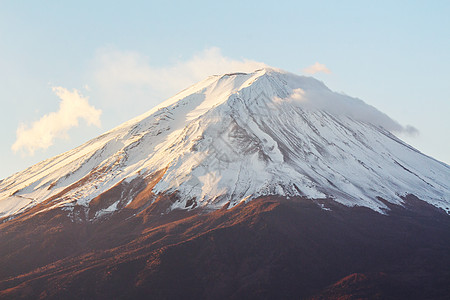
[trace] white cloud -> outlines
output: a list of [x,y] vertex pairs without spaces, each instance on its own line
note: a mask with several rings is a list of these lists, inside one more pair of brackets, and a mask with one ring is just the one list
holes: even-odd
[[308,74],[315,74],[320,72],[328,74],[332,73],[331,72],[325,65],[317,62],[315,64],[308,67],[304,69],[303,68],[303,72],[307,73]]
[[151,64],[149,58],[137,52],[105,49],[98,52],[95,60],[93,73],[94,75],[92,88],[97,87],[101,98],[105,100],[105,106],[111,106],[122,107],[124,101],[132,100],[134,105],[145,103],[147,108],[149,102],[154,106],[169,97],[197,82],[206,78],[211,75],[234,72],[249,72],[267,66],[263,63],[245,59],[237,60],[223,56],[219,48],[214,47],[205,50],[184,61],[178,61],[167,67],[157,67]]
[[[315,89],[305,90],[299,88],[293,89],[291,95],[284,99],[276,98],[274,99],[279,103],[287,101],[295,103],[304,109],[326,111],[331,114],[337,116],[342,116],[344,115],[363,122],[372,124],[376,126],[380,126],[389,131],[397,133],[401,133],[410,136],[418,135],[418,130],[410,125],[403,126],[381,111],[359,99],[342,94],[334,92],[328,89]],[[311,80],[317,81],[316,80],[311,78]]]
[[76,90],[70,91],[61,87],[54,87],[52,90],[61,100],[58,112],[52,112],[45,115],[33,123],[30,127],[24,123],[20,124],[16,132],[17,136],[16,140],[11,149],[15,152],[20,150],[32,156],[37,149],[46,149],[52,145],[55,139],[60,138],[68,138],[67,134],[68,130],[79,125],[79,119],[84,119],[88,125],[100,126],[100,119],[101,111],[90,105],[88,101],[88,97],[84,97]]

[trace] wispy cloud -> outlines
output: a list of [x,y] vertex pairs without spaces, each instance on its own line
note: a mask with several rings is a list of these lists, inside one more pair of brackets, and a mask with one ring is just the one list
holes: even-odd
[[186,60],[176,62],[171,65],[163,67],[157,67],[153,65],[148,57],[137,52],[129,51],[122,51],[111,49],[104,49],[98,52],[95,60],[93,73],[94,75],[92,88],[97,87],[102,99],[108,99],[104,106],[114,105],[118,107],[122,106],[123,102],[132,99],[133,103],[138,104],[144,102],[155,105],[185,88],[211,75],[233,72],[250,72],[267,65],[263,63],[245,59],[238,60],[226,57],[221,52],[219,48],[213,47],[203,51]]
[[303,70],[304,73],[310,74],[314,74],[322,72],[322,73],[331,74],[331,71],[323,64],[316,62],[316,63],[304,69]]
[[[351,97],[343,94],[334,92],[328,89],[317,89],[305,90],[298,88],[297,89],[293,89],[291,95],[283,99],[275,98],[274,100],[279,103],[288,102],[296,104],[304,109],[325,111],[336,116],[346,116],[356,120],[375,125],[396,133],[401,133],[409,136],[413,136],[419,133],[417,129],[410,125],[403,126],[399,123],[374,107],[366,103],[360,99]],[[316,80],[311,78],[311,80]]]
[[97,109],[88,103],[88,97],[84,97],[76,90],[70,91],[61,87],[54,87],[53,91],[61,100],[58,111],[49,113],[40,118],[29,126],[24,123],[20,124],[16,132],[17,136],[16,140],[11,149],[15,152],[22,151],[32,156],[37,149],[46,149],[52,145],[55,139],[60,138],[68,138],[67,134],[68,130],[79,125],[79,120],[84,119],[88,125],[100,126],[100,120],[101,110]]

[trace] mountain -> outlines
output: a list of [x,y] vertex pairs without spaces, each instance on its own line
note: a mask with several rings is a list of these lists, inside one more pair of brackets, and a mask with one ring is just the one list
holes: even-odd
[[[301,196],[316,199],[324,199],[324,208],[330,200],[350,206],[365,206],[380,212],[388,208],[379,197],[395,204],[402,204],[402,196],[412,194],[437,207],[449,211],[450,167],[422,154],[395,137],[383,125],[391,127],[397,125],[385,115],[359,100],[333,92],[314,78],[301,77],[274,69],[263,69],[249,74],[229,74],[211,77],[185,90],[143,115],[124,124],[73,150],[43,162],[3,180],[0,185],[1,217],[14,216],[40,203],[47,201],[46,209],[60,208],[71,214],[79,207],[92,215],[89,219],[94,219],[114,212],[132,203],[134,194],[140,191],[141,183],[159,177],[150,191],[156,195],[177,193],[177,199],[168,210],[200,207],[212,210],[220,208],[226,204],[232,207],[243,201],[247,201],[264,195]],[[123,190],[125,196],[105,205],[92,207],[91,201],[113,188]]]
[[[393,298],[436,298],[448,296],[450,281],[450,192],[450,166],[425,155],[398,139],[393,133],[408,130],[381,112],[360,100],[329,90],[322,82],[271,68],[266,68],[250,73],[235,73],[209,77],[172,97],[153,109],[72,150],[33,166],[0,181],[0,297],[47,298],[210,298],[304,298],[325,299],[344,297]],[[411,286],[420,287],[416,293],[411,293]]]

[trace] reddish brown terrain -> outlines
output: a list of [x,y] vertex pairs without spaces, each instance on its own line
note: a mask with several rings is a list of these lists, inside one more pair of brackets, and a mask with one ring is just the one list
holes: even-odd
[[[109,217],[94,222],[84,221],[72,222],[63,210],[52,210],[32,216],[33,210],[0,225],[0,299],[26,298],[31,299],[447,299],[450,294],[450,216],[410,195],[404,207],[392,206],[389,215],[383,215],[366,208],[350,208],[322,200],[330,210],[323,210],[315,201],[299,198],[265,197],[231,208],[208,213],[200,210],[176,211],[161,215],[171,198],[160,197],[148,207],[127,207]],[[107,200],[99,198],[90,205],[98,205]],[[143,189],[140,198],[148,197]]]

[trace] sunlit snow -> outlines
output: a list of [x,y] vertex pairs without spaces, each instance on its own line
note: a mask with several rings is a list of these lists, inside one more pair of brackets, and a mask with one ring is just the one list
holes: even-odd
[[[229,74],[211,77],[181,92],[150,111],[94,139],[75,149],[35,165],[0,182],[0,217],[14,215],[51,197],[56,197],[48,209],[59,207],[71,210],[75,205],[88,206],[91,200],[125,179],[129,183],[133,178],[149,176],[159,170],[168,169],[152,191],[156,194],[178,192],[179,200],[171,207],[186,209],[188,201],[195,199],[195,206],[216,209],[229,202],[231,207],[242,201],[248,201],[262,195],[300,196],[325,199],[351,206],[360,205],[382,212],[388,207],[376,197],[381,197],[392,203],[402,204],[401,196],[412,193],[423,200],[448,211],[450,204],[450,167],[419,152],[396,138],[390,131],[402,130],[402,126],[374,108],[357,99],[330,91],[324,84],[312,78],[298,76],[278,70],[266,68],[247,74]],[[117,209],[116,202],[96,215],[109,214]]]

